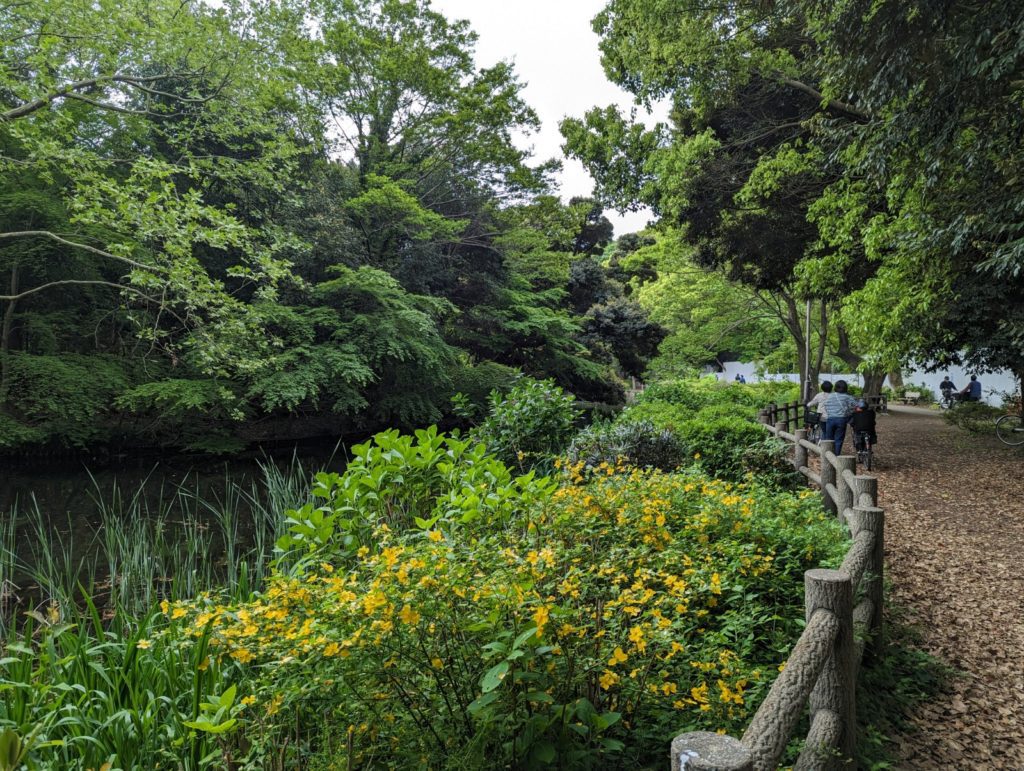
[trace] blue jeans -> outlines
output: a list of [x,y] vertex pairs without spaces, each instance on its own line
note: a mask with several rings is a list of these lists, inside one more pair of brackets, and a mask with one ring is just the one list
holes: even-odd
[[845,437],[849,417],[836,418],[830,417],[826,419],[823,438],[827,440],[831,439],[834,440],[834,454],[838,456],[841,454],[843,444]]

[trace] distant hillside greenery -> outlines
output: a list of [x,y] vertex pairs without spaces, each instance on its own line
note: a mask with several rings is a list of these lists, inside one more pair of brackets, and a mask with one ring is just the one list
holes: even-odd
[[451,22],[422,3],[276,4],[214,8],[204,3],[130,0],[105,9],[66,0],[30,1],[5,10],[0,25],[6,60],[0,78],[0,453],[30,448],[84,448],[107,444],[229,451],[254,441],[370,432],[389,426],[412,427],[448,419],[456,392],[483,408],[492,390],[506,391],[519,373],[551,379],[587,401],[621,402],[626,376],[641,374],[665,333],[625,291],[602,256],[613,235],[611,225],[591,199],[560,202],[550,184],[556,161],[534,161],[511,141],[514,132],[532,133],[540,125],[510,64],[478,69],[472,61],[476,37],[464,22]]

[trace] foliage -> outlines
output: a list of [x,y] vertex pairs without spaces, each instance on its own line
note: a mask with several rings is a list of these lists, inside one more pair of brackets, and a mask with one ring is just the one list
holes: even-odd
[[219,738],[243,721],[247,703],[232,704],[232,718],[211,731],[209,724],[198,728],[191,722],[200,719],[200,698],[228,692],[225,668],[207,653],[207,639],[201,634],[193,645],[158,634],[163,624],[159,612],[145,616],[129,628],[107,630],[94,607],[76,623],[59,623],[59,616],[35,613],[19,633],[7,641],[0,669],[0,720],[27,744],[29,766],[98,768],[115,762],[124,767],[158,767],[165,765],[192,770],[227,765]]
[[1000,408],[993,407],[983,402],[976,402],[966,401],[958,404],[949,409],[944,411],[943,415],[947,422],[958,427],[973,433],[992,433],[994,421],[1005,412]]
[[567,447],[571,439],[578,414],[574,397],[566,393],[552,382],[524,379],[505,395],[493,393],[490,399],[490,413],[474,431],[474,437],[487,446],[489,452],[507,464],[523,470],[535,467],[549,467],[552,460]]
[[415,437],[394,430],[378,434],[371,441],[352,448],[352,457],[344,474],[317,473],[312,493],[315,499],[299,509],[286,511],[287,532],[276,542],[280,552],[313,552],[326,547],[333,553],[350,556],[373,545],[380,529],[402,532],[415,528],[427,528],[437,525],[464,528],[470,532],[486,531],[500,525],[548,494],[550,485],[546,479],[536,479],[532,473],[514,479],[508,466],[489,453],[482,444],[439,434],[436,427],[416,431]]
[[839,559],[838,529],[813,502],[757,487],[716,482],[695,473],[617,472],[607,465],[588,478],[578,464],[530,510],[473,538],[455,521],[376,528],[369,545],[349,553],[319,548],[300,571],[281,575],[253,602],[226,606],[213,598],[170,607],[170,638],[199,637],[206,628],[218,657],[245,664],[258,704],[268,704],[268,728],[282,716],[325,710],[349,730],[333,740],[348,745],[350,765],[378,762],[403,766],[428,756],[447,768],[500,764],[587,767],[603,758],[632,767],[655,761],[680,725],[738,731],[769,684],[800,623],[799,575],[804,568]]
[[640,420],[629,420],[606,424],[596,424],[576,434],[566,453],[571,462],[582,462],[586,467],[595,468],[602,464],[614,467],[620,463],[639,468],[654,468],[670,472],[683,464],[687,457],[686,451],[674,432],[668,428],[657,426],[653,423]]
[[110,415],[111,405],[130,383],[130,374],[125,371],[123,362],[114,357],[89,357],[67,354],[60,356],[40,356],[18,353],[11,354],[7,366],[11,416],[3,418],[12,424],[11,433],[0,434],[0,446],[14,447],[25,441],[41,443],[57,440],[79,448],[87,447],[91,442],[108,438],[111,427],[106,419]]
[[742,417],[719,417],[699,412],[691,419],[683,422],[678,428],[680,438],[707,472],[716,478],[741,481],[748,474],[792,483],[793,470],[785,460],[785,444],[766,436],[764,429],[752,420]]

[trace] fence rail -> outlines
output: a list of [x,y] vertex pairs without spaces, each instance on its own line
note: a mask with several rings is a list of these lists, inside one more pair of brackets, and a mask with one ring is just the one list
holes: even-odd
[[[799,771],[845,769],[853,756],[856,731],[855,710],[855,684],[861,660],[878,650],[882,633],[884,511],[877,507],[877,478],[856,473],[856,457],[833,454],[830,439],[817,444],[808,441],[803,428],[788,429],[802,424],[802,403],[793,402],[760,410],[759,419],[768,431],[791,445],[793,468],[819,487],[824,508],[849,526],[852,542],[839,569],[813,569],[805,572],[805,628],[783,668],[741,739],[709,732],[684,733],[673,740],[671,749],[672,771],[769,771],[776,768],[806,707],[810,712],[810,727],[803,750],[793,768]],[[810,467],[810,456],[819,458],[818,471]]]

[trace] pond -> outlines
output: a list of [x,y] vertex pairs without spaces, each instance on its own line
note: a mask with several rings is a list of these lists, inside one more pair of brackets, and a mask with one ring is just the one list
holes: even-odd
[[18,609],[88,595],[106,607],[121,605],[144,611],[155,599],[187,595],[223,584],[245,590],[261,577],[273,554],[273,543],[283,530],[284,512],[307,501],[311,478],[317,470],[343,471],[345,452],[340,446],[317,444],[222,459],[175,455],[162,456],[146,455],[116,457],[105,463],[66,459],[18,464],[6,460],[0,470],[0,611]]

